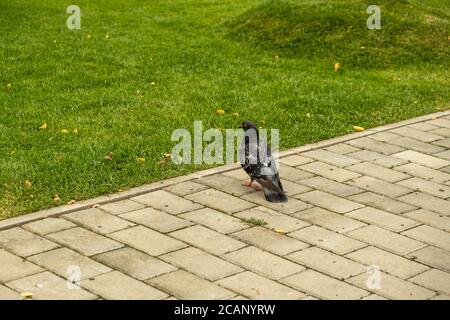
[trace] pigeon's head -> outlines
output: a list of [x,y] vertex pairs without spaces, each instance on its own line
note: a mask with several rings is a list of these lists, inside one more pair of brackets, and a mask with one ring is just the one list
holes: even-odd
[[245,129],[243,130],[245,131],[251,129],[253,129],[257,131],[257,127],[255,125],[252,121],[247,120],[243,122],[239,128]]

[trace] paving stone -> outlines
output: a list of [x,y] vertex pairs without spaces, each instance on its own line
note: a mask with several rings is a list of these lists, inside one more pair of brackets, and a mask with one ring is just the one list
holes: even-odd
[[223,287],[227,288],[236,292],[253,300],[296,300],[306,296],[300,292],[269,279],[249,271],[245,271],[245,272],[234,275],[224,279],[219,280],[217,283]]
[[97,276],[91,280],[82,281],[82,287],[86,288],[105,299],[112,300],[144,300],[163,299],[169,296],[167,294],[131,277],[124,274],[118,271],[114,271],[112,272]]
[[381,273],[381,278],[380,289],[373,289],[367,288],[367,282],[370,275],[364,274],[359,275],[354,277],[347,280],[346,281],[362,288],[373,291],[378,295],[391,299],[406,300],[421,300],[428,299],[435,295],[433,291],[423,288],[405,280],[400,279],[385,273]]
[[303,184],[311,188],[326,192],[332,194],[342,197],[345,197],[363,192],[361,189],[342,183],[337,182],[320,176],[317,176],[312,178],[306,179],[299,181],[299,183]]
[[427,143],[442,139],[442,137],[428,132],[419,130],[409,127],[401,127],[393,129],[392,128],[391,132],[404,136],[416,139],[417,140]]
[[432,246],[428,246],[408,254],[408,258],[413,259],[420,262],[438,269],[442,269],[444,271],[450,272],[450,252],[446,250]]
[[127,200],[124,200],[113,202],[103,205],[99,206],[98,209],[100,209],[108,213],[115,215],[117,215],[136,210],[141,209],[145,207],[146,206],[142,204],[131,200],[125,199]]
[[55,233],[49,234],[47,237],[61,244],[88,256],[119,248],[123,246],[122,244],[105,237],[82,228],[77,227],[72,229],[62,231]]
[[22,299],[21,295],[17,292],[10,289],[2,285],[0,285],[0,300],[20,300]]
[[359,151],[360,149],[353,146],[349,145],[345,143],[339,143],[325,148],[326,150],[337,153],[342,154],[347,154],[353,152]]
[[422,225],[417,227],[403,232],[402,234],[410,237],[427,243],[436,246],[450,251],[450,233],[425,225]]
[[209,229],[203,226],[196,225],[191,227],[180,230],[170,233],[170,235],[187,243],[191,245],[205,250],[206,251],[216,255],[221,255],[227,252],[236,250],[245,246],[245,244],[237,240],[230,237]]
[[429,143],[425,143],[411,138],[405,137],[399,137],[401,138],[394,139],[389,142],[393,144],[404,147],[404,148],[409,149],[406,151],[413,151],[422,153],[426,154],[430,154],[442,151],[445,149],[443,148]]
[[423,223],[432,227],[445,231],[450,232],[450,217],[427,210],[423,209],[418,210],[403,214],[404,216]]
[[304,179],[309,178],[313,176],[313,174],[307,172],[300,169],[287,166],[283,165],[280,165],[279,170],[279,176],[280,176],[282,180],[288,180],[294,182]]
[[183,249],[161,256],[161,259],[195,274],[208,280],[213,281],[243,271],[243,269],[237,266],[217,257],[193,247]]
[[335,196],[318,190],[315,190],[310,192],[304,193],[294,197],[304,201],[310,203],[314,205],[319,206],[332,211],[340,213],[344,213],[363,207],[364,205]]
[[386,212],[375,208],[369,207],[359,209],[355,210],[346,214],[346,216],[365,222],[371,225],[376,225],[389,230],[396,232],[400,232],[406,229],[410,228],[419,224],[418,222],[404,217]]
[[307,293],[309,293],[322,299],[352,300],[360,298],[367,295],[367,291],[361,289],[318,272],[311,270],[307,270],[303,272],[283,279],[282,282],[292,287]]
[[234,232],[249,228],[246,224],[242,223],[241,220],[233,216],[208,208],[198,210],[180,215],[182,218],[205,226],[221,233],[225,233],[225,234]]
[[248,180],[249,178],[249,177],[245,171],[240,168],[239,169],[228,171],[227,171],[222,174],[236,179],[241,181]]
[[429,269],[428,267],[400,256],[372,246],[370,246],[347,254],[346,257],[365,265],[370,266],[374,265],[379,267],[381,271],[391,274],[400,278],[406,279]]
[[408,280],[422,286],[448,295],[450,295],[450,273],[445,272],[435,269],[431,269]]
[[295,217],[308,222],[339,233],[345,233],[359,228],[366,225],[366,224],[339,214],[323,209],[319,207],[315,207],[294,214]]
[[309,224],[300,220],[286,215],[270,209],[261,206],[244,211],[234,214],[238,217],[242,219],[250,219],[252,218],[264,220],[267,224],[265,227],[272,229],[282,230],[286,232],[294,231],[304,227],[309,226]]
[[227,299],[236,295],[232,292],[213,283],[199,277],[193,274],[182,270],[179,270],[174,272],[167,274],[148,280],[148,283],[169,293],[179,299],[200,300],[208,300]]
[[[432,156],[422,153],[411,150],[407,150],[399,153],[393,154],[394,157],[397,157],[403,159],[428,167],[435,169],[437,169],[450,165],[450,161],[445,160]],[[442,150],[439,150],[435,152],[438,152]]]
[[110,235],[112,238],[129,245],[150,255],[156,256],[186,247],[187,245],[181,242],[163,234],[145,227],[143,226],[137,226],[125,230],[119,231]]
[[388,131],[383,131],[370,135],[370,138],[375,140],[384,142],[388,142],[393,139],[397,138],[401,137],[400,136]]
[[367,137],[363,137],[361,138],[352,140],[347,142],[349,144],[357,147],[363,149],[365,149],[381,153],[382,154],[389,155],[391,154],[400,152],[404,150],[405,149],[399,146],[395,145],[394,145],[380,141]]
[[427,194],[422,192],[416,192],[403,196],[397,199],[410,204],[426,209],[431,210],[444,215],[450,215],[450,201],[444,200]]
[[70,277],[72,273],[69,268],[75,266],[80,268],[80,279],[82,280],[104,273],[112,271],[109,267],[103,265],[87,257],[81,255],[67,248],[61,248],[29,257],[27,259],[47,269],[64,278]]
[[408,186],[399,185],[402,181],[397,184],[390,183],[379,179],[367,176],[363,176],[358,178],[350,180],[347,183],[353,186],[370,191],[384,195],[392,197],[397,197],[409,193],[413,191],[412,189],[408,188]]
[[410,176],[401,172],[387,168],[369,162],[366,162],[347,167],[347,169],[356,172],[372,177],[377,178],[389,182],[394,182],[405,179],[410,178]]
[[450,120],[442,118],[432,120],[424,122],[431,125],[442,127],[449,128],[450,128]]
[[191,211],[202,208],[202,206],[198,204],[186,199],[172,194],[166,191],[162,190],[157,190],[131,199],[150,206],[154,208],[168,213],[177,215],[178,214]]
[[440,128],[436,129],[429,132],[443,137],[450,137],[450,128]]
[[433,155],[435,156],[442,159],[449,160],[450,160],[450,150],[445,150],[447,151],[443,151],[435,154]]
[[359,241],[334,232],[315,226],[310,226],[288,234],[288,235],[292,237],[327,250],[331,251],[337,254],[344,254],[349,252],[361,248],[367,245]]
[[366,150],[363,150],[352,153],[348,154],[348,155],[364,161],[372,162],[378,165],[379,165],[390,168],[396,166],[404,164],[408,162],[407,160],[400,159],[390,156],[383,155],[383,154],[372,151]]
[[22,228],[39,235],[44,236],[50,233],[56,232],[72,228],[76,226],[72,223],[66,220],[58,218],[47,218],[28,223],[22,226]]
[[287,258],[306,266],[339,279],[343,279],[360,274],[361,273],[366,272],[366,266],[343,257],[321,249],[316,247],[311,247],[300,251],[289,254]]
[[423,131],[430,131],[438,129],[439,127],[428,124],[424,122],[421,122],[413,124],[407,126],[410,128],[411,128]]
[[[441,172],[446,173],[450,173],[450,165],[439,169]],[[446,181],[448,182],[445,182],[446,185],[450,185],[450,181]]]
[[[324,177],[339,182],[343,182],[355,178],[359,176],[359,174],[328,164],[321,162],[317,161],[315,162],[306,164],[299,167],[301,169]],[[306,179],[310,177],[303,178]]]
[[401,166],[396,167],[395,170],[407,173],[412,176],[413,176],[438,183],[443,183],[450,180],[450,174],[437,170],[413,163],[409,163]]
[[126,247],[123,248],[103,253],[96,256],[93,258],[113,268],[131,276],[139,280],[145,280],[159,275],[177,270],[177,268],[167,263],[132,248]]
[[243,196],[242,199],[248,200],[257,204],[286,214],[291,214],[312,207],[312,206],[306,203],[301,201],[294,198],[289,198],[288,202],[282,203],[276,203],[268,202],[265,198],[263,192],[257,192],[259,193],[254,193]]
[[450,296],[441,294],[439,294],[434,297],[429,300],[450,300]]
[[59,246],[57,244],[50,241],[25,230],[17,227],[16,228],[12,228],[0,232],[0,246],[8,250],[17,255],[24,257],[28,256],[53,249]]
[[124,220],[114,215],[106,213],[103,211],[95,208],[91,208],[64,215],[62,216],[66,219],[79,224],[88,229],[94,232],[102,234],[106,234],[131,227],[135,225],[134,223]]
[[390,198],[370,192],[363,193],[351,196],[349,199],[350,200],[361,203],[366,205],[390,212],[399,214],[411,211],[417,209],[417,208],[413,206]]
[[232,234],[233,237],[238,239],[249,244],[253,245],[262,249],[278,255],[285,255],[292,252],[308,247],[308,245],[302,242],[286,236],[282,234],[272,231],[262,227],[255,227],[238,232]]
[[120,217],[133,222],[137,224],[145,226],[163,233],[165,233],[173,231],[192,225],[190,222],[173,215],[155,209],[148,207],[150,208],[146,208],[130,212],[120,215]]
[[[215,209],[228,213],[233,213],[248,209],[255,205],[249,202],[220,191],[212,189],[208,189],[192,194],[186,196],[186,197],[197,202],[201,203],[206,206]],[[194,211],[193,209],[188,211]]]
[[247,269],[268,277],[273,280],[277,280],[304,270],[304,267],[288,260],[264,251],[255,247],[250,246],[227,254],[222,257]]
[[[4,250],[0,249],[0,282],[4,283],[13,280],[25,277],[43,271],[40,267],[27,261]],[[0,298],[1,301],[1,295]]]
[[374,226],[370,225],[348,233],[348,235],[352,237],[366,242],[373,245],[393,252],[402,255],[418,249],[424,246],[424,243],[415,240],[381,228]]
[[450,138],[445,138],[447,139],[444,139],[433,142],[433,146],[434,145],[440,146],[448,149],[450,148]]
[[347,156],[336,153],[322,149],[317,149],[303,153],[304,156],[323,162],[339,167],[344,167],[359,163],[361,161],[352,157]]
[[67,281],[49,272],[41,272],[43,273],[36,274],[7,283],[8,286],[19,292],[33,292],[33,299],[38,300],[92,300],[98,297],[82,288],[76,289],[67,285]]
[[286,165],[294,167],[304,164],[314,161],[312,159],[298,155],[293,155],[285,157],[279,159],[279,162]]
[[430,181],[419,178],[414,178],[409,179],[397,182],[397,184],[405,186],[414,190],[424,192],[444,199],[450,197],[450,187]]
[[289,197],[297,194],[306,192],[311,190],[311,188],[305,186],[298,183],[295,183],[288,180],[285,180],[281,182],[286,195]]
[[204,177],[196,180],[196,182],[200,183],[211,188],[226,192],[238,197],[242,195],[254,192],[256,191],[252,188],[246,187],[242,185],[242,182],[228,176],[221,174],[215,174],[215,175]]
[[208,189],[208,187],[199,183],[192,181],[186,181],[181,183],[177,183],[165,188],[164,189],[180,196],[182,196],[200,191],[207,189]]

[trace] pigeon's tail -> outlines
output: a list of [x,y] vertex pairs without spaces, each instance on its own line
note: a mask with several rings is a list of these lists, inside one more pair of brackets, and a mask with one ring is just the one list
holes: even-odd
[[281,182],[277,175],[272,176],[266,176],[266,180],[265,178],[263,183],[258,180],[258,181],[263,187],[264,194],[267,201],[277,203],[283,202],[287,202],[289,200],[288,199],[284,192]]

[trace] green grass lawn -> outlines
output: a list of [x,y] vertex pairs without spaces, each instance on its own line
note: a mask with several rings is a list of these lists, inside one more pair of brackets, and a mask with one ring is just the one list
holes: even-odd
[[[207,166],[159,164],[172,147],[171,134],[175,128],[193,129],[193,120],[202,120],[205,128],[235,128],[246,118],[265,128],[280,128],[282,149],[349,133],[354,125],[369,128],[449,108],[449,69],[450,3],[445,0],[377,1],[381,8],[381,30],[368,30],[366,8],[371,2],[354,0],[340,1],[301,0],[296,1],[222,0],[113,0],[76,0],[82,14],[81,31],[69,31],[66,26],[66,9],[73,1],[43,0],[9,0],[0,2],[1,41],[0,52],[0,220],[76,200],[81,200],[201,169]],[[342,68],[336,73],[332,66],[338,61]],[[225,109],[225,115],[216,114],[217,109]],[[48,129],[39,129],[46,122]]]

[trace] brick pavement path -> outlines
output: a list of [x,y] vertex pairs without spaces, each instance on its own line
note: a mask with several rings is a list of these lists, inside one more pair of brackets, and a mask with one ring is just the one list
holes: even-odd
[[[225,166],[136,188],[125,192],[48,210],[0,222],[0,299],[20,298],[20,293],[31,292],[34,299],[369,299],[450,299],[450,112],[443,112],[282,152],[280,171],[290,199],[287,204],[272,204],[265,201],[262,194],[241,186],[241,181],[247,177],[237,165]],[[81,289],[68,289],[67,280],[78,267],[81,272]],[[379,266],[381,273],[379,289],[366,283],[377,275],[367,270],[369,266]],[[267,225],[254,227],[241,221],[252,217],[265,220]]]

